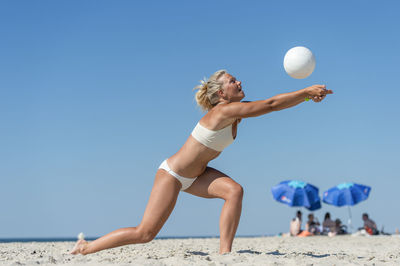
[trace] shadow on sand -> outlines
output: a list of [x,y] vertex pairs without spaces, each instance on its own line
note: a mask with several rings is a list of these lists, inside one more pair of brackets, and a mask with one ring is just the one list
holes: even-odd
[[240,250],[236,252],[239,253],[243,253],[254,254],[258,255],[262,253],[261,252],[250,250]]
[[197,251],[189,251],[186,253],[188,253],[192,255],[206,256],[210,255],[208,253]]
[[277,250],[275,251],[265,253],[268,255],[274,255],[279,256],[286,255],[286,253],[281,253]]
[[309,256],[315,258],[324,258],[332,255],[328,254],[324,254],[318,255],[310,253],[301,253],[304,255]]

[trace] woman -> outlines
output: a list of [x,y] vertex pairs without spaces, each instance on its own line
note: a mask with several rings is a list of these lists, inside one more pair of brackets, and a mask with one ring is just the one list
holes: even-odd
[[269,99],[245,103],[239,102],[245,97],[241,82],[224,70],[220,70],[213,74],[208,81],[202,81],[201,85],[197,86],[196,100],[199,106],[207,112],[201,119],[181,149],[162,163],[156,174],[152,191],[141,222],[137,227],[123,228],[114,231],[90,243],[79,239],[71,253],[76,254],[87,254],[124,245],[149,242],[156,236],[168,218],[174,207],[180,190],[203,198],[220,198],[225,200],[220,217],[220,253],[226,253],[231,251],[232,244],[239,221],[241,213],[243,190],[241,186],[228,176],[221,172],[208,166],[209,162],[219,156],[223,149],[234,141],[237,133],[237,126],[242,118],[254,117],[277,111],[297,105],[309,98],[316,102],[322,101],[326,95],[333,93],[322,85],[316,85],[297,91],[278,95]]
[[335,221],[332,220],[329,212],[326,212],[323,223],[323,234],[327,235],[329,233],[336,233],[336,225]]
[[315,235],[320,233],[320,229],[319,228],[320,224],[317,219],[315,220],[314,221],[314,216],[313,214],[309,214],[308,216],[308,220],[305,226],[305,231],[306,231],[312,234],[310,235]]
[[296,217],[291,220],[290,225],[290,236],[295,236],[299,235],[302,231],[301,229],[302,219],[302,214],[300,210],[299,209],[296,213]]

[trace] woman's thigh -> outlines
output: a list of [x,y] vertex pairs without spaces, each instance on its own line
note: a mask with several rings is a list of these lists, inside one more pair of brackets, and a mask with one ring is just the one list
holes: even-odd
[[189,188],[184,191],[199,197],[208,198],[220,198],[225,199],[230,192],[235,189],[241,186],[227,175],[211,167],[207,167],[205,171],[201,174]]
[[156,174],[153,187],[144,213],[142,221],[140,225],[142,229],[145,229],[158,232],[162,227],[165,222],[168,218],[174,208],[180,190],[180,186],[179,182],[173,176],[169,175],[166,171],[159,169]]

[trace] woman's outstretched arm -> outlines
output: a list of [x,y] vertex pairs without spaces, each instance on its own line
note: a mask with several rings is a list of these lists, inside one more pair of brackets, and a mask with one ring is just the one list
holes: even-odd
[[235,117],[238,118],[254,117],[266,114],[275,111],[277,111],[295,106],[303,102],[308,98],[309,98],[316,102],[319,102],[323,100],[327,94],[331,94],[334,93],[330,90],[327,90],[324,85],[315,85],[296,91],[277,95],[265,100],[263,100],[245,103],[239,102],[230,103],[223,108],[221,110],[222,115],[227,118],[231,118]]

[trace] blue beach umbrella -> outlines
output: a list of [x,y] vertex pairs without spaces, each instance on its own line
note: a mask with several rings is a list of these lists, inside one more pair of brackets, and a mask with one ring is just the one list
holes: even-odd
[[343,183],[331,188],[323,193],[323,202],[339,207],[344,206],[353,206],[358,203],[367,199],[370,193],[371,187],[354,183]]
[[279,202],[283,203],[292,207],[304,207],[311,211],[321,208],[319,193],[319,189],[312,185],[301,181],[295,180],[288,180],[280,183],[272,188],[271,191],[274,199]]
[[349,224],[351,228],[351,211],[350,206],[353,206],[367,199],[371,190],[371,187],[359,184],[353,183],[342,183],[325,191],[323,194],[323,202],[332,205],[339,207],[348,206],[349,216]]

